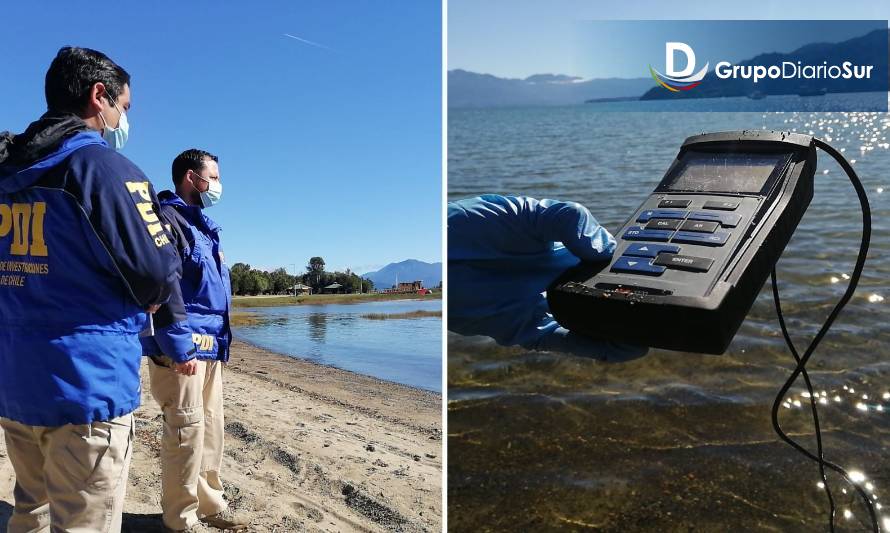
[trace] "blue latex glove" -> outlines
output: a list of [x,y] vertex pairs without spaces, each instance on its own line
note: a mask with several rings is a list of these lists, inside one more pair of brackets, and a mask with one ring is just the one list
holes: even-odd
[[464,335],[486,335],[503,345],[519,345],[532,349],[559,351],[601,360],[620,361],[641,357],[647,352],[646,348],[593,340],[570,332],[558,324],[550,313],[545,294],[547,286],[567,269],[583,261],[601,261],[610,258],[616,245],[614,238],[594,218],[586,208],[577,203],[493,195],[484,196],[448,203],[448,329]]

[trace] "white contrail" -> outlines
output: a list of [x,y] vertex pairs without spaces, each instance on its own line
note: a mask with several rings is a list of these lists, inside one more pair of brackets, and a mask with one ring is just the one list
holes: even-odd
[[323,49],[333,51],[332,49],[324,45],[307,40],[288,33],[284,33],[283,35],[290,38],[297,40],[303,43]]

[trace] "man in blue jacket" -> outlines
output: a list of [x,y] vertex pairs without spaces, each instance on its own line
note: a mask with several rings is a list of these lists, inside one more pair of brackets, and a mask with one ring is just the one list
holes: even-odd
[[[180,264],[170,238],[157,217],[158,202],[149,180],[134,164],[118,153],[127,139],[130,102],[129,74],[105,55],[90,49],[66,47],[60,50],[48,69],[44,83],[48,111],[21,134],[0,133],[0,422],[15,475],[15,507],[8,524],[8,531],[119,531],[128,470],[134,442],[133,411],[140,405],[140,332],[148,323],[150,313],[166,302],[168,320],[181,323],[182,307],[179,289]],[[190,342],[169,347],[177,359],[186,359],[194,348]]]
[[[222,529],[243,529],[247,525],[233,516],[224,499],[220,471],[222,461],[224,432],[222,380],[222,366],[228,359],[232,337],[229,322],[231,291],[229,273],[220,244],[220,227],[203,212],[218,202],[222,193],[217,157],[203,150],[189,149],[178,155],[171,166],[175,191],[161,191],[161,220],[166,224],[182,262],[181,290],[188,322],[165,321],[167,325],[156,328],[154,337],[143,338],[145,353],[150,356],[151,392],[163,411],[164,427],[161,455],[162,467],[162,519],[167,530],[188,531],[200,522]],[[190,343],[195,344],[197,359],[182,363],[167,348]],[[158,314],[167,314],[165,305]]]

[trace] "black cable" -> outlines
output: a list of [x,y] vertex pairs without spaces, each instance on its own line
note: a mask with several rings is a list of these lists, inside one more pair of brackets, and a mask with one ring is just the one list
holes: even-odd
[[[864,489],[859,483],[853,481],[844,469],[837,465],[824,459],[817,411],[812,386],[806,371],[806,365],[818,345],[848,301],[852,298],[864,267],[871,236],[871,216],[870,207],[866,193],[854,169],[838,151],[820,139],[814,138],[815,146],[832,156],[846,172],[857,194],[862,212],[862,235],[858,256],[846,290],[825,321],[801,357],[796,350],[787,330],[782,313],[776,281],[775,268],[772,272],[773,295],[780,324],[785,341],[798,364],[777,395],[772,408],[772,425],[779,437],[808,458],[818,462],[826,494],[830,503],[829,530],[834,532],[834,516],[836,511],[825,473],[826,466],[840,474],[845,480],[853,486],[865,502],[870,516],[874,533],[879,533],[879,527],[873,504]],[[809,391],[817,442],[817,455],[814,455],[784,433],[778,422],[779,407],[790,388],[802,373]]]
[[[801,372],[806,384],[809,395],[814,424],[817,447],[817,458],[824,490],[829,501],[830,508],[829,519],[829,531],[834,532],[834,520],[836,513],[836,508],[825,472],[826,463],[824,457],[820,426],[813,388],[808,373],[804,367]],[[771,279],[773,296],[780,327],[785,341],[796,362],[800,365],[800,357],[787,330],[783,315],[778,291],[776,271],[774,267],[771,272]],[[774,429],[781,434],[783,433],[775,417],[773,419]]]
[[[809,458],[820,463],[820,471],[831,506],[829,530],[833,531],[835,510],[833,500],[824,475],[824,466],[827,466],[838,473],[857,490],[859,494],[870,507],[871,503],[867,497],[867,493],[855,482],[849,476],[843,468],[829,461],[823,460],[821,448],[821,432],[819,428],[818,414],[815,408],[812,388],[807,371],[804,367],[801,372],[807,384],[811,399],[811,406],[814,417],[819,457],[814,456],[809,452],[787,437],[778,426],[777,419],[773,418],[774,429],[789,443]],[[772,272],[772,281],[773,293],[780,324],[785,341],[796,361],[800,363],[800,358],[787,331],[781,309],[776,281],[775,268]],[[877,527],[875,517],[872,512],[873,527]]]

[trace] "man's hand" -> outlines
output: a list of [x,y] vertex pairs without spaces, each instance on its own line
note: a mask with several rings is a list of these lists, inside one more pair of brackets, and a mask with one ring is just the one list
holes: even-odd
[[646,348],[589,339],[570,332],[558,324],[550,313],[545,296],[548,285],[567,269],[583,261],[606,261],[614,252],[615,240],[596,220],[586,208],[576,203],[494,195],[486,195],[448,203],[448,225],[449,330],[465,335],[487,335],[503,345],[519,345],[532,349],[559,351],[602,360],[622,361],[646,355]]
[[173,362],[173,368],[174,372],[184,375],[189,376],[194,376],[197,372],[198,363],[197,359],[192,359],[182,363]]
[[161,305],[162,304],[153,304],[155,305],[150,305],[147,309],[147,313],[153,314],[160,309]]

